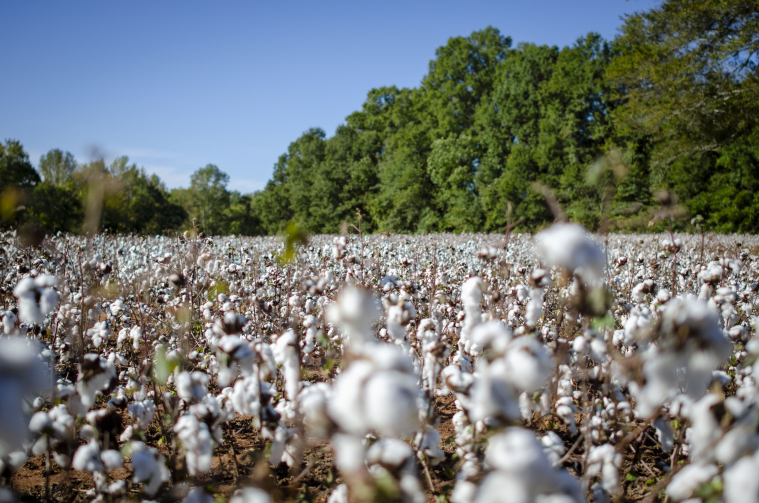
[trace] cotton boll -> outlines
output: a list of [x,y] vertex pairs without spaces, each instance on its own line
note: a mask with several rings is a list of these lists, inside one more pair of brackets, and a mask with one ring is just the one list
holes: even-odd
[[300,381],[300,361],[298,351],[297,336],[293,330],[289,330],[277,338],[273,348],[273,352],[277,363],[283,366],[283,373],[285,388],[288,399],[294,400],[297,395]]
[[365,450],[360,438],[351,435],[341,434],[337,434],[332,437],[332,447],[335,457],[335,465],[342,473],[349,477],[363,476],[365,469],[364,458]]
[[301,390],[298,400],[300,414],[302,415],[304,423],[309,434],[317,438],[322,438],[327,437],[334,424],[329,417],[328,412],[328,406],[329,400],[332,394],[332,388],[326,383],[317,383]]
[[409,459],[413,457],[413,451],[409,445],[400,440],[392,438],[383,438],[373,444],[367,451],[366,456],[366,460],[369,465],[378,464],[387,469],[388,471],[393,472],[402,467]]
[[340,484],[331,492],[329,497],[326,503],[349,503],[348,492],[348,488],[346,484]]
[[165,465],[165,458],[154,448],[148,448],[141,442],[132,442],[131,446],[133,453],[131,463],[134,470],[133,483],[143,483],[143,489],[146,494],[151,497],[157,493],[162,483],[170,480],[171,475],[168,469]]
[[543,445],[544,451],[548,457],[552,465],[556,466],[561,457],[565,454],[566,450],[560,437],[555,433],[550,431],[541,438],[541,444]]
[[445,454],[439,447],[441,439],[438,430],[430,425],[425,425],[424,430],[417,433],[415,440],[415,445],[419,452],[423,453],[431,466],[436,466],[444,460],[445,460]]
[[186,459],[187,469],[190,475],[194,476],[200,473],[204,473],[210,470],[213,452],[213,446],[211,434],[206,424],[197,420],[193,415],[185,415],[180,417],[173,429],[185,447],[186,451]]
[[[523,479],[514,474],[497,471],[486,476],[478,488],[474,499],[469,501],[474,501],[474,503],[499,503],[504,501],[504,496],[508,494],[508,499],[509,503],[530,503],[534,501],[534,497],[532,492]],[[457,501],[466,501],[463,499],[457,499]]]
[[512,340],[509,344],[505,357],[506,370],[508,379],[518,390],[530,392],[540,389],[544,384],[553,366],[550,356],[543,345],[535,339],[529,336],[525,336]]
[[14,333],[16,326],[18,320],[15,314],[11,311],[5,311],[2,317],[3,329],[4,334],[8,335]]
[[475,422],[490,418],[507,422],[513,421],[520,417],[520,411],[518,405],[518,401],[510,382],[504,377],[503,366],[499,364],[495,369],[491,367],[476,380],[471,390],[471,403],[469,409],[470,419]]
[[592,447],[588,457],[588,474],[591,476],[601,474],[601,485],[605,491],[611,494],[617,493],[620,488],[619,471],[622,461],[622,455],[618,453],[613,445],[609,444]]
[[558,266],[565,267],[571,274],[579,268],[583,268],[583,273],[587,276],[586,281],[591,281],[602,277],[605,260],[604,253],[590,238],[587,232],[581,225],[572,223],[557,223],[538,233],[535,238],[538,245],[540,256],[549,267]]
[[505,325],[500,321],[491,321],[477,325],[471,332],[471,339],[472,343],[480,346],[490,359],[504,354],[512,338],[512,332],[510,328]]
[[726,468],[724,472],[723,497],[725,503],[755,503],[759,502],[759,477],[756,476],[759,471],[759,453],[752,456],[747,456],[740,459],[732,466]]
[[208,377],[205,373],[197,371],[191,373],[184,371],[177,375],[176,380],[177,395],[184,400],[193,401],[199,401],[205,396],[207,391],[206,388],[208,381]]
[[271,498],[267,492],[261,489],[252,487],[246,487],[248,488],[239,489],[235,491],[229,501],[229,503],[271,503]]
[[100,457],[100,449],[96,441],[93,440],[79,447],[75,453],[72,462],[72,468],[78,471],[86,471],[91,473],[97,471],[102,471],[104,467]]
[[703,484],[708,482],[719,473],[717,466],[709,464],[694,463],[686,466],[673,476],[671,481],[667,487],[667,493],[673,501],[681,501],[692,497],[696,490]]
[[49,387],[50,374],[42,363],[37,357],[37,352],[34,346],[27,341],[19,337],[10,336],[0,339],[0,402],[4,405],[0,408],[0,458],[15,450],[20,449],[29,436],[29,418],[23,408],[24,400],[29,400],[43,390]]
[[367,382],[365,387],[366,401],[364,408],[367,428],[388,436],[403,436],[412,434],[418,427],[418,400],[420,392],[416,379],[410,375],[395,371],[381,371],[374,374]]
[[152,421],[156,411],[155,403],[149,399],[145,399],[140,401],[136,401],[128,406],[128,410],[129,416],[137,421],[140,430],[146,430],[149,425]]
[[106,470],[114,470],[122,467],[123,463],[121,453],[116,450],[106,450],[101,453],[100,457],[103,464]]

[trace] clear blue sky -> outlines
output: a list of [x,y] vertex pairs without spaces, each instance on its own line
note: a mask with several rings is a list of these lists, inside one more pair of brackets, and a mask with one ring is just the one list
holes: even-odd
[[322,127],[330,136],[349,113],[360,108],[369,89],[383,85],[418,86],[437,47],[444,45],[449,37],[468,34],[491,24],[513,40],[564,46],[592,30],[611,40],[621,24],[620,15],[654,7],[656,0],[557,0],[437,1],[419,0],[370,2],[212,1],[36,1],[4,1],[0,7],[3,68],[0,78],[0,139],[20,139],[35,166],[41,154],[54,147],[70,151],[82,162],[90,160],[94,147],[108,159],[122,154],[160,176],[169,187],[186,186],[193,170],[212,162],[231,175],[230,189],[248,192],[262,188],[271,175],[273,165],[289,143],[310,127]]

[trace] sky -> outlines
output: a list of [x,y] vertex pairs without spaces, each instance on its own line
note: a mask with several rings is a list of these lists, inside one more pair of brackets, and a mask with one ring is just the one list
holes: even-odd
[[20,140],[36,167],[42,154],[55,147],[73,153],[80,163],[102,155],[107,161],[122,154],[149,172],[158,174],[168,187],[188,186],[192,172],[212,162],[230,175],[229,189],[247,193],[264,188],[275,163],[291,142],[311,127],[321,127],[330,137],[351,112],[359,110],[369,90],[380,86],[417,87],[437,49],[453,36],[465,36],[491,25],[518,42],[566,46],[592,30],[611,40],[622,24],[621,15],[655,7],[656,0],[553,0],[439,1],[418,0],[370,2],[243,1],[201,2],[190,1],[41,1],[0,3],[0,46],[4,59],[0,80],[0,140]]

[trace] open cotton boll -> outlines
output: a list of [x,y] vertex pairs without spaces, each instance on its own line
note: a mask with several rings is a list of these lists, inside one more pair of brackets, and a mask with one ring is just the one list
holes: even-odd
[[503,365],[496,365],[490,367],[477,378],[471,388],[469,414],[471,421],[475,422],[490,418],[505,422],[509,422],[520,418],[518,399],[510,382],[505,378]]
[[478,325],[472,330],[471,335],[472,343],[481,347],[485,356],[491,355],[491,360],[493,357],[500,356],[504,354],[512,338],[512,332],[510,328],[500,321],[489,321]]
[[329,497],[326,503],[349,503],[348,492],[348,488],[346,484],[340,484],[331,492]]
[[359,477],[363,476],[366,470],[365,465],[365,453],[364,446],[360,437],[346,434],[337,434],[332,437],[331,443],[335,458],[335,465],[342,473],[348,477]]
[[399,439],[391,438],[383,438],[373,444],[366,452],[366,461],[369,465],[378,464],[392,472],[402,467],[409,459],[413,458],[413,451],[409,445]]
[[329,384],[325,383],[317,383],[303,388],[300,393],[298,399],[298,405],[300,414],[302,415],[304,424],[309,435],[318,438],[322,438],[327,437],[334,424],[328,414],[328,405],[332,390]]
[[183,399],[193,402],[201,400],[207,393],[207,385],[209,380],[208,375],[203,372],[197,371],[191,372],[183,371],[177,375],[175,382],[178,396]]
[[150,497],[154,496],[158,491],[162,483],[170,481],[171,475],[168,469],[165,465],[165,458],[154,448],[145,446],[143,442],[133,442],[130,444],[133,453],[131,462],[134,472],[133,483],[143,483],[143,491]]
[[556,223],[547,229],[538,232],[535,238],[538,245],[538,252],[544,262],[550,267],[557,266],[564,267],[570,274],[581,268],[585,281],[592,281],[602,277],[605,263],[605,257],[603,252],[597,244],[593,242],[586,230],[580,224],[572,223]]
[[667,494],[673,501],[677,502],[691,498],[699,487],[712,479],[719,473],[719,469],[714,464],[707,464],[695,463],[686,466],[673,476],[671,481],[667,486]]
[[396,371],[379,371],[369,378],[364,389],[366,402],[364,408],[366,424],[370,430],[374,430],[383,435],[392,436],[406,436],[412,434],[418,428],[418,402],[420,395],[420,389],[414,376]]
[[300,378],[300,359],[298,353],[298,345],[296,333],[291,329],[278,337],[273,345],[273,350],[274,356],[278,364],[282,365],[285,389],[288,400],[294,400],[298,393]]
[[553,366],[552,359],[543,345],[532,336],[524,336],[513,340],[509,344],[505,356],[506,371],[509,380],[518,390],[530,392],[538,390],[544,385]]
[[91,473],[97,471],[102,471],[104,468],[100,455],[100,449],[96,440],[92,440],[87,443],[80,446],[75,453],[72,462],[72,468],[78,471],[86,471]]
[[[570,501],[577,503],[583,501],[580,482],[564,470],[555,469],[544,451],[541,443],[531,431],[517,427],[510,427],[490,439],[485,455],[486,464],[496,470],[483,481],[477,493],[476,502],[487,501],[497,502],[503,500],[503,491],[514,490],[513,499],[509,492],[509,501],[535,501],[539,495],[563,495],[568,497]],[[494,486],[503,483],[501,497],[497,499]],[[487,478],[492,478],[489,483]]]
[[271,498],[267,492],[261,489],[252,487],[246,487],[248,488],[239,489],[235,491],[229,501],[229,503],[271,503]]
[[622,463],[622,455],[618,453],[613,445],[608,444],[592,447],[588,456],[588,474],[591,476],[601,474],[601,485],[604,490],[610,494],[614,494],[618,492],[621,487],[620,484],[619,469]]
[[179,418],[173,429],[186,449],[186,461],[188,473],[193,476],[210,471],[213,452],[213,440],[207,424],[200,422],[192,415],[184,415]]
[[424,454],[430,465],[435,466],[445,460],[445,453],[439,447],[441,440],[440,433],[430,424],[424,426],[424,430],[417,433],[415,440],[415,445],[420,454]]
[[16,328],[16,324],[18,320],[15,314],[11,311],[5,311],[2,317],[3,330],[4,334],[9,335],[15,332]]
[[20,337],[8,336],[0,339],[0,404],[0,457],[4,457],[13,451],[20,449],[29,436],[29,418],[24,409],[24,403],[49,387],[50,373],[37,357],[37,350],[31,342]]
[[759,452],[753,455],[744,457],[738,460],[734,465],[726,468],[724,472],[723,497],[725,503],[755,503],[759,502],[759,477],[756,476],[759,471]]

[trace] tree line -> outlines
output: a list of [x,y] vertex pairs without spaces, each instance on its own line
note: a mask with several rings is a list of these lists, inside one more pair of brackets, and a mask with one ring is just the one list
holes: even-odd
[[[101,160],[79,166],[70,154],[55,150],[44,155],[35,171],[18,142],[9,141],[0,148],[0,177],[4,226],[30,221],[49,230],[77,231],[89,225],[118,232],[159,233],[195,225],[210,234],[273,234],[282,232],[291,221],[307,232],[336,233],[345,222],[355,223],[359,213],[366,231],[417,232],[496,232],[508,227],[530,232],[556,219],[557,206],[570,219],[595,230],[642,231],[657,223],[663,200],[674,209],[675,226],[689,228],[688,216],[702,215],[702,226],[717,232],[757,232],[759,228],[759,87],[759,4],[752,0],[665,0],[657,7],[627,16],[617,37],[609,42],[593,32],[564,48],[526,43],[516,45],[492,26],[451,40],[437,50],[420,85],[415,88],[380,87],[370,91],[360,110],[349,115],[331,138],[319,127],[303,132],[276,161],[271,179],[262,191],[245,195],[227,189],[228,176],[212,164],[195,172],[189,188],[168,190],[157,177],[120,158],[107,167]],[[96,202],[101,201],[101,217],[88,216]],[[668,198],[656,197],[660,190],[668,191]]]

